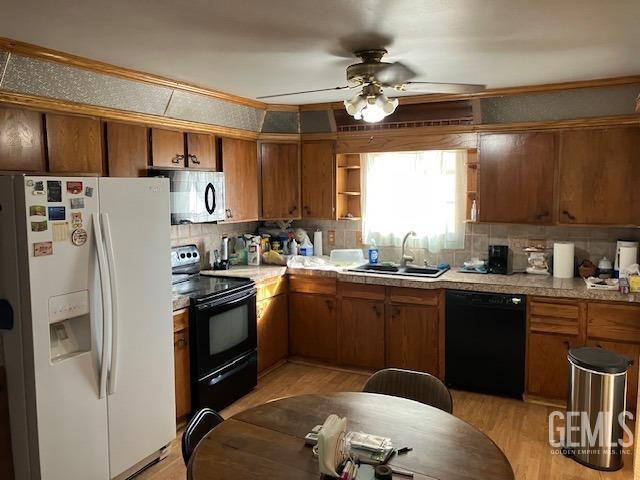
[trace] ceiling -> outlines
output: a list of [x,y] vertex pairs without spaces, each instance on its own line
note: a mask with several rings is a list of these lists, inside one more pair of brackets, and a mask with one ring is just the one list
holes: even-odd
[[[172,0],[60,0],[56,1],[22,0],[4,3],[0,20],[0,36],[2,36],[251,98],[278,93],[332,87],[345,84],[345,67],[356,61],[347,54],[354,49],[384,45],[389,49],[388,61],[403,60],[420,74],[415,80],[442,82],[483,83],[493,88],[640,74],[640,55],[636,52],[640,41],[640,0],[561,0],[252,0],[191,0],[185,3]],[[300,104],[344,100],[350,93],[336,91],[271,99],[271,103]]]

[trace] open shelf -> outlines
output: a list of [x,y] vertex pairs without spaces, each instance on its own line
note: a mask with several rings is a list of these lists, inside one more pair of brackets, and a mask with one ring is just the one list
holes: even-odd
[[467,186],[466,195],[466,210],[465,217],[467,223],[475,223],[471,221],[471,210],[474,199],[476,202],[476,206],[479,210],[478,193],[477,191],[479,166],[477,150],[468,150],[467,154],[466,171]]
[[336,157],[336,218],[339,220],[359,220],[361,217],[361,168],[360,155],[356,154],[337,154]]

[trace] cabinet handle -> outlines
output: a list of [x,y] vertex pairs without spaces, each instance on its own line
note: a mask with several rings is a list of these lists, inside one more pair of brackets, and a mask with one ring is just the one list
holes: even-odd
[[184,155],[180,154],[176,154],[176,156],[171,160],[173,164],[179,164],[184,161],[185,157]]
[[381,315],[381,312],[378,306],[377,305],[373,305],[375,306],[372,306],[372,308],[378,317],[379,316]]
[[567,216],[569,220],[575,221],[576,219],[576,217],[572,215],[569,211],[565,210],[562,213],[566,216]]
[[568,351],[571,347],[570,342],[566,340],[564,341],[563,342],[563,343],[565,346]]
[[333,302],[332,300],[328,299],[326,301],[327,308],[328,306],[329,311],[332,311],[334,307]]
[[292,214],[297,210],[297,206],[293,206],[289,211],[289,212],[287,213]]
[[200,162],[195,154],[189,154],[188,157],[190,162],[195,163],[193,164],[199,165],[200,163]]
[[601,344],[597,343],[596,346],[598,348],[603,348]]
[[538,215],[537,215],[536,219],[538,220],[542,220],[548,217],[550,212],[546,211],[545,212]]

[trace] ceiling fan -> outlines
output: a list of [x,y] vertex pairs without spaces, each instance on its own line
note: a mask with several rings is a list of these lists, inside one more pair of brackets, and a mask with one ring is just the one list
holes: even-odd
[[383,88],[390,88],[399,92],[434,93],[475,93],[485,89],[485,85],[410,81],[417,75],[412,69],[400,62],[389,63],[382,61],[382,57],[387,54],[387,50],[383,48],[357,50],[354,55],[360,58],[361,62],[350,65],[346,71],[347,85],[330,88],[303,91],[256,97],[260,99],[264,99],[295,95],[328,91],[361,89],[353,98],[344,101],[346,111],[356,119],[368,122],[377,122],[394,112],[398,104],[398,98],[390,99],[383,93]]

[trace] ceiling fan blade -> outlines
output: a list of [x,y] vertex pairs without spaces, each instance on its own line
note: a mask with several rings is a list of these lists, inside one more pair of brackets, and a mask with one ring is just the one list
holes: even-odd
[[441,83],[433,82],[408,81],[395,89],[399,91],[433,93],[449,93],[453,94],[476,93],[486,90],[486,85],[476,84]]
[[393,86],[407,83],[410,79],[415,77],[416,73],[411,68],[400,62],[395,62],[378,71],[374,76],[380,85],[385,86]]
[[265,99],[279,97],[287,96],[304,94],[320,92],[329,91],[334,91],[347,89],[354,88],[349,86],[340,86],[336,87],[330,88],[311,90],[294,92],[279,94],[255,97],[258,99]]

